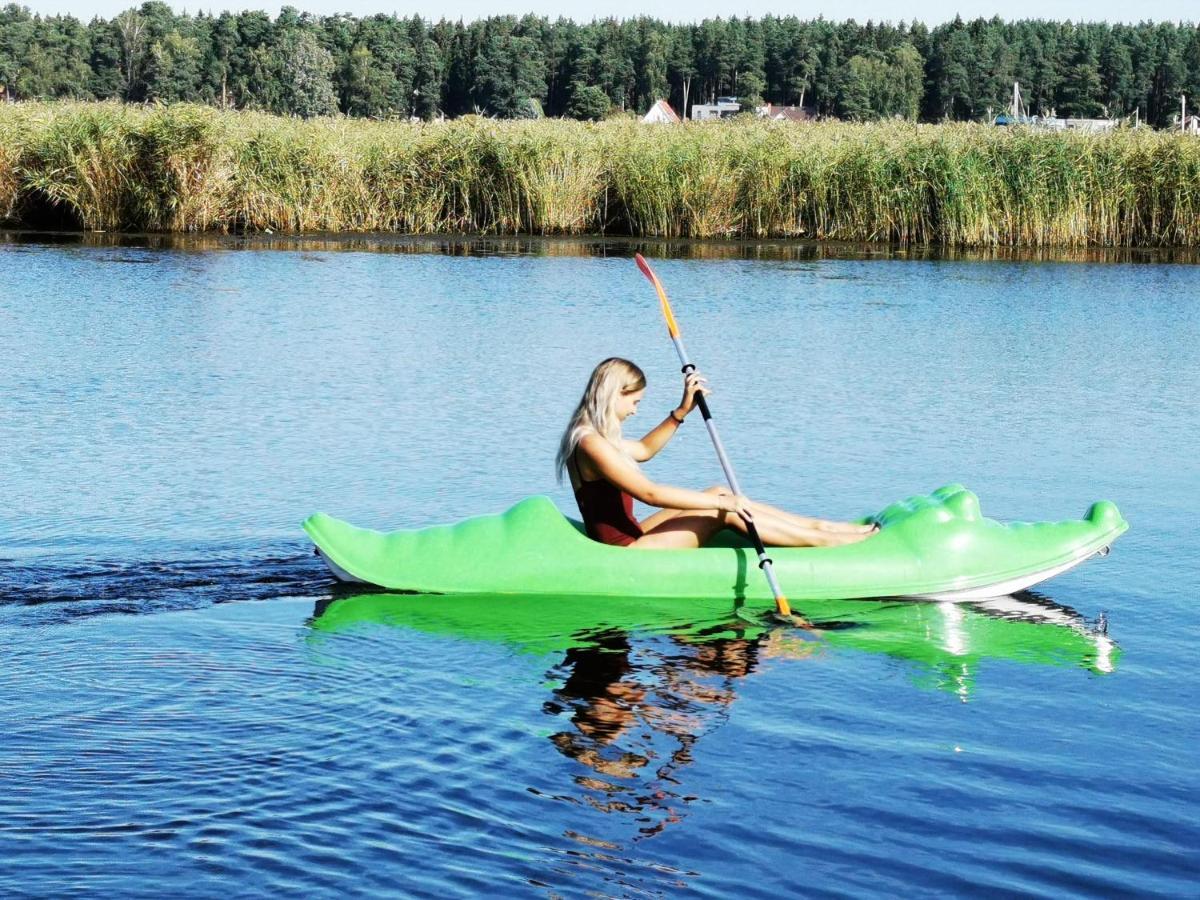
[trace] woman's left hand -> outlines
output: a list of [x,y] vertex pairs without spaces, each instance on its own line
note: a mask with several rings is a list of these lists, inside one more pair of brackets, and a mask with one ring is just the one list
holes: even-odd
[[707,385],[707,379],[698,371],[693,371],[685,375],[683,397],[677,410],[683,418],[695,407],[697,395],[707,395],[711,392]]

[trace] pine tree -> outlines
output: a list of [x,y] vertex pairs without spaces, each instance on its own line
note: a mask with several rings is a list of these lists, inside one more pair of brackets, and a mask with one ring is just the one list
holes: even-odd
[[1071,63],[1064,76],[1060,90],[1060,114],[1085,118],[1093,118],[1103,114],[1103,87],[1100,76],[1098,54],[1086,39],[1081,37],[1071,58]]

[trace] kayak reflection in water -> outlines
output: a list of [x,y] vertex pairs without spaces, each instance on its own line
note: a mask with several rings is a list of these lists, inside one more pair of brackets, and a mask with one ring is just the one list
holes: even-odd
[[574,778],[590,805],[605,812],[632,813],[645,823],[639,830],[648,837],[683,819],[685,805],[697,798],[680,792],[680,769],[691,763],[695,742],[723,724],[737,695],[736,681],[752,673],[763,656],[810,656],[817,644],[787,640],[778,629],[751,637],[651,636],[632,645],[629,633],[614,628],[591,636],[590,645],[568,649],[562,662],[547,674],[563,682],[542,710],[553,717],[570,713],[571,727],[549,737],[559,751],[592,771]]
[[[766,545],[787,547],[834,546],[862,541],[876,531],[876,526],[824,520],[796,515],[715,486],[699,491],[655,483],[644,475],[637,464],[653,458],[668,443],[696,405],[697,394],[709,394],[706,379],[696,370],[685,376],[682,402],[639,441],[622,437],[622,422],[636,413],[647,383],[643,371],[630,361],[615,357],[604,360],[593,371],[585,391],[561,439],[556,462],[560,480],[563,472],[568,473],[588,536],[603,543],[649,549],[680,549],[700,547],[726,526],[747,533],[746,519],[752,519]],[[633,516],[632,503],[633,498],[662,509],[640,522]]]

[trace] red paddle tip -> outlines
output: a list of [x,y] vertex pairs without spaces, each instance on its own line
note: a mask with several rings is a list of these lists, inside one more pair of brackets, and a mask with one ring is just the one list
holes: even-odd
[[643,274],[652,281],[654,280],[654,275],[644,257],[639,253],[635,253],[635,262]]

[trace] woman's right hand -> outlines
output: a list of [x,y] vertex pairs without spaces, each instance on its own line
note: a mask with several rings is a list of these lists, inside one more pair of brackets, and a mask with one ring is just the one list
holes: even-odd
[[749,506],[750,502],[748,498],[742,495],[738,495],[727,493],[718,496],[719,510],[725,512],[731,512],[736,514],[744,520],[749,521],[753,521],[753,516]]
[[684,376],[684,385],[683,396],[677,409],[682,417],[686,417],[696,405],[698,395],[705,396],[711,393],[707,385],[707,380],[698,370],[694,370]]

